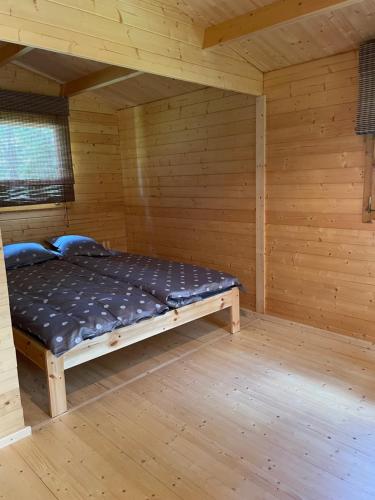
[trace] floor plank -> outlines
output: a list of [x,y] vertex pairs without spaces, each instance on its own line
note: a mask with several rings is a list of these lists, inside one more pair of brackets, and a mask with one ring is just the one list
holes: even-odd
[[47,500],[53,500],[57,498],[47,487],[33,471],[31,467],[22,459],[13,447],[9,447],[0,451],[0,499],[30,500],[30,492],[33,492],[33,498]]
[[[71,376],[68,388],[71,411],[62,417],[43,424],[32,436],[0,452],[0,499],[26,498],[26,481],[38,491],[38,499],[128,498],[132,499],[242,499],[369,500],[375,498],[375,349],[372,344],[274,318],[248,314],[240,334],[231,336],[217,324],[200,321],[124,350],[122,356],[106,357],[81,367]],[[28,400],[26,407],[35,415],[35,398],[32,406]],[[42,389],[35,378],[32,391]],[[28,399],[25,386],[23,397]]]

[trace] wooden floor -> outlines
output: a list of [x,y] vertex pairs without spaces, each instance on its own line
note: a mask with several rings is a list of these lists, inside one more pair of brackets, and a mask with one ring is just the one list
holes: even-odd
[[70,371],[66,380],[71,411],[51,423],[36,405],[46,403],[42,396],[41,380],[36,372],[24,378],[30,367],[21,360],[20,369],[24,383],[23,398],[27,420],[35,425],[33,436],[0,451],[0,498],[11,499],[144,499],[278,499],[355,500],[375,498],[375,349],[373,345],[273,318],[261,318],[255,315],[244,318],[242,332],[232,337],[215,324],[201,320]]

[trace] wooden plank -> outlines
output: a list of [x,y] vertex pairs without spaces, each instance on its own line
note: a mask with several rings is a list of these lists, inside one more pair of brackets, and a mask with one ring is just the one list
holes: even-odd
[[278,0],[270,4],[251,11],[247,13],[206,28],[204,35],[203,48],[207,48],[267,29],[273,28],[319,13],[337,8],[341,8],[359,2],[359,0]]
[[16,357],[12,335],[8,292],[7,281],[4,261],[1,228],[0,230],[0,375],[0,439],[19,431],[24,428],[23,410],[21,405],[20,396]]
[[9,63],[21,57],[30,52],[33,48],[22,45],[10,43],[0,47],[0,67]]
[[113,66],[110,66],[66,83],[62,87],[61,94],[64,96],[71,97],[79,94],[83,92],[87,92],[103,88],[145,74],[140,71],[136,71],[125,68]]
[[45,367],[47,378],[47,382],[49,398],[49,404],[50,414],[52,418],[62,414],[67,411],[67,404],[64,369],[64,361],[63,356],[57,357],[53,355],[50,351],[46,350],[45,353]]
[[363,213],[363,222],[368,223],[372,221],[375,216],[373,210],[375,210],[375,180],[374,176],[375,160],[375,139],[373,135],[367,135],[364,137],[365,147],[365,160],[364,171],[363,194],[363,203],[362,207]]
[[42,344],[32,337],[26,333],[14,327],[13,328],[13,333],[14,343],[17,351],[29,359],[37,366],[43,370],[45,370],[45,353],[46,349]]
[[232,334],[238,333],[239,332],[241,327],[240,324],[240,302],[239,291],[236,287],[232,293],[232,306],[230,309],[230,330]]
[[[235,288],[231,290],[177,309],[172,310],[163,315],[155,317],[139,323],[115,330],[112,332],[82,343],[63,355],[65,369],[73,367],[87,361],[117,350],[158,334],[166,331],[207,315],[228,308],[239,308],[238,295],[238,289]],[[235,328],[238,330],[237,320],[239,316],[234,311],[233,316],[236,322]]]
[[266,308],[265,281],[265,230],[266,226],[265,209],[266,185],[266,96],[259,96],[256,101],[256,308],[257,312],[264,313]]
[[26,209],[25,206],[0,207],[0,213],[19,212],[25,211],[25,210],[29,211],[36,210],[49,210],[60,207],[64,207],[62,203],[48,203],[50,204],[29,205],[28,204]]
[[[28,465],[19,455],[12,446],[7,449],[1,451],[0,481],[2,488],[2,494],[4,498],[11,498],[16,495],[18,499],[27,499],[30,495],[31,490],[33,495],[44,500],[56,500],[56,496],[48,489],[38,475],[33,471],[32,466]],[[15,486],[17,492],[15,493]]]

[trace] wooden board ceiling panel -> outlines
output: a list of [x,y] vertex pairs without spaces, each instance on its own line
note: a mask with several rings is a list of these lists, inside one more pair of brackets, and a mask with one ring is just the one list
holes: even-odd
[[106,67],[106,65],[104,64],[88,60],[38,49],[35,49],[19,60],[20,62],[37,70],[61,82],[66,82],[71,81]]
[[205,87],[199,85],[149,74],[143,74],[143,75],[111,86],[104,89],[95,91],[96,94],[101,96],[105,99],[109,100],[116,109],[122,109],[129,106],[133,106],[143,104],[150,102],[183,94],[204,88]]
[[[328,11],[281,26],[269,29],[226,43],[222,48],[237,57],[248,61],[265,72],[356,49],[362,41],[375,37],[375,0],[359,0],[352,5]],[[152,11],[162,5],[176,16],[176,23],[181,15],[185,23],[192,22],[200,26],[209,26],[267,5],[272,4],[274,0],[159,0],[139,0],[143,7]],[[96,95],[100,96],[116,109],[132,106],[170,97],[202,88],[202,86],[148,74],[95,91]],[[41,74],[46,75],[62,83],[68,82],[97,71],[107,66],[93,61],[35,49],[17,60],[15,64],[23,64]]]
[[216,24],[236,16],[238,16],[260,7],[273,3],[274,0],[160,0],[165,4],[172,4],[182,10],[192,18],[195,23],[205,26]]
[[[93,95],[99,96],[103,99],[114,109],[120,109],[182,94],[203,88],[199,85],[149,74],[144,74],[135,78],[111,85],[107,87],[89,92]],[[41,50],[35,49],[19,59],[17,62],[29,69],[49,77],[61,83],[69,82],[90,74],[107,67],[106,65],[88,60]]]
[[[375,0],[360,0],[352,5],[333,9],[321,14],[316,14],[280,27],[265,30],[225,44],[247,60],[263,71],[269,71],[339,53],[356,49],[362,41],[375,37]],[[178,6],[192,17],[193,21],[202,25],[209,26],[248,12],[255,9],[272,3],[276,0],[161,0],[167,3]]]
[[359,48],[360,43],[375,36],[375,0],[366,0],[355,5],[335,10],[329,14],[316,15],[306,19],[281,27],[255,34],[244,40],[236,41],[232,44],[241,55],[264,71],[269,71],[290,65],[297,64],[351,50]]

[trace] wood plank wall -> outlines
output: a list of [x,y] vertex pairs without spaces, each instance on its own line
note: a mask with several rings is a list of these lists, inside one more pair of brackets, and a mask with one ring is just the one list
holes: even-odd
[[224,270],[238,275],[248,290],[242,304],[254,308],[255,300],[255,98],[248,96],[210,88],[126,110],[119,113],[121,151],[123,166],[128,250],[191,262]]
[[23,412],[21,404],[17,369],[17,365],[12,333],[9,306],[8,293],[4,262],[2,241],[0,229],[0,438],[21,430],[24,426]]
[[265,92],[268,98],[267,235],[267,308],[270,313],[346,334],[375,340],[375,225],[361,223],[364,155],[363,139],[354,134],[357,93],[357,53],[351,52],[313,62],[274,71],[265,75]]
[[[125,248],[125,224],[123,214],[122,176],[119,149],[118,120],[113,110],[91,93],[70,99],[70,122],[71,140],[76,186],[76,202],[69,204],[68,208],[55,208],[44,210],[32,210],[8,212],[0,212],[0,223],[5,243],[28,240],[42,240],[49,236],[64,233],[77,233],[86,234],[101,240],[110,240],[113,247]],[[11,64],[0,68],[0,88],[27,92],[27,91],[49,95],[59,95],[59,84]]]

